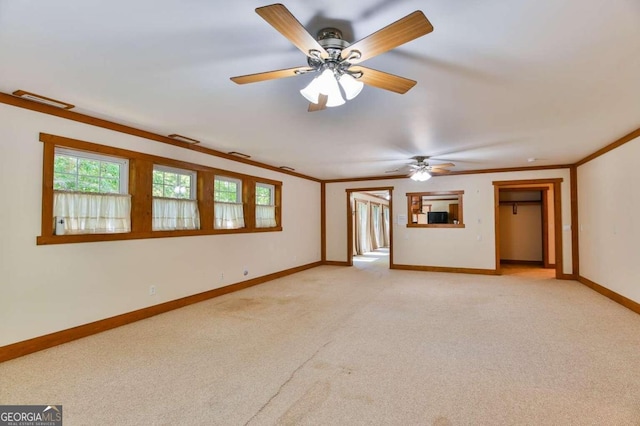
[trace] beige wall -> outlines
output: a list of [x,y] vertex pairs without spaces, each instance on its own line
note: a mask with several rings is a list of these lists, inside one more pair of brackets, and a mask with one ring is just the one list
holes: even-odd
[[640,303],[640,223],[639,217],[640,207],[640,192],[637,187],[640,177],[640,138],[631,141],[583,165],[578,167],[579,233],[580,275],[630,299]]
[[500,205],[500,256],[502,260],[543,261],[542,238],[542,204],[534,205],[519,204],[517,207],[517,214],[513,214],[513,209],[511,205]]
[[[260,276],[320,260],[320,184],[279,173],[186,150],[172,146],[0,104],[0,179],[9,190],[0,210],[0,346],[50,333]],[[42,144],[38,140],[40,132],[48,133],[158,155],[282,181],[283,185],[283,232],[185,237],[40,246],[36,246],[36,238],[40,233],[42,169]],[[158,288],[155,296],[147,295],[151,284]],[[242,273],[245,266],[250,272],[246,278]]]
[[[570,178],[568,169],[459,175],[436,177],[424,182],[415,182],[409,179],[400,179],[342,183],[330,183],[326,185],[327,231],[327,260],[336,261],[347,261],[346,201],[345,189],[388,186],[394,187],[393,194],[393,217],[392,219],[394,264],[489,269],[495,269],[494,181],[559,178],[564,178],[561,186],[562,208],[562,224],[569,227],[561,232],[563,239],[564,273],[572,273],[571,256],[571,233]],[[403,224],[397,224],[398,215],[407,215],[406,192],[463,190],[464,189],[463,209],[465,228],[408,228]]]

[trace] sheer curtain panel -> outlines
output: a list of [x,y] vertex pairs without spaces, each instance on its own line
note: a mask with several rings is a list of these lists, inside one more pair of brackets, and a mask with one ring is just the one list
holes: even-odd
[[369,203],[370,213],[370,225],[371,241],[371,245],[372,251],[382,246],[383,242],[381,236],[382,236],[381,232],[380,215],[380,205],[372,203]]
[[383,219],[382,222],[383,243],[383,247],[390,247],[390,233],[389,229],[390,223],[390,212],[388,206],[382,205],[382,215]]
[[360,255],[371,251],[370,237],[368,221],[368,205],[366,202],[356,201],[356,209],[355,232],[356,249],[355,254]]
[[56,228],[63,226],[64,234],[124,233],[131,232],[131,196],[127,194],[101,194],[54,191],[54,215],[56,222]]
[[255,205],[256,213],[256,228],[265,228],[274,227],[277,225],[276,220],[276,215],[275,206],[267,205]]
[[200,229],[200,221],[199,217],[198,204],[196,200],[192,200],[165,198],[154,197],[153,202],[153,217],[152,228],[154,231],[163,230],[175,230]]
[[236,229],[243,228],[245,225],[244,221],[243,204],[241,203],[226,203],[216,202],[214,206],[214,216],[215,214],[214,225],[215,229]]

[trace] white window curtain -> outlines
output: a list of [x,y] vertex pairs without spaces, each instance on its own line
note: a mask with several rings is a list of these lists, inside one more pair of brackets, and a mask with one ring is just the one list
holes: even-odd
[[355,254],[360,255],[371,251],[370,235],[368,221],[369,223],[368,203],[359,201],[356,202],[355,238]]
[[177,199],[153,197],[153,216],[152,227],[153,231],[162,230],[200,229],[200,221],[199,217],[198,204],[196,200]]
[[241,203],[226,203],[216,202],[214,205],[214,229],[234,229],[243,228],[245,225],[244,221],[243,204]]
[[383,232],[383,247],[390,247],[390,230],[389,232],[390,220],[389,207],[384,205],[382,207],[382,215],[383,219],[382,222]]
[[370,217],[371,246],[372,250],[375,250],[383,245],[382,239],[381,216],[380,204],[369,203]]
[[53,214],[56,220],[56,230],[64,229],[64,234],[124,233],[131,232],[131,196],[127,194],[100,194],[54,191],[54,210]]
[[274,227],[277,225],[276,220],[275,210],[275,206],[267,205],[255,205],[256,213],[256,228],[265,228]]

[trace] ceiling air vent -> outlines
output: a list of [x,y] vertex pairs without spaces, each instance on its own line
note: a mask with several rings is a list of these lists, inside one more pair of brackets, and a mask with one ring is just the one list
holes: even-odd
[[69,110],[75,107],[75,106],[71,104],[46,97],[33,93],[22,90],[17,90],[13,92],[13,95],[26,99],[37,102],[60,108]]
[[177,134],[170,134],[172,135],[168,135],[168,137],[173,139],[191,144],[198,144],[201,142],[200,141],[184,136]]
[[252,157],[251,156],[246,154],[234,151],[230,151],[232,152],[228,152],[228,154],[244,158],[248,159]]

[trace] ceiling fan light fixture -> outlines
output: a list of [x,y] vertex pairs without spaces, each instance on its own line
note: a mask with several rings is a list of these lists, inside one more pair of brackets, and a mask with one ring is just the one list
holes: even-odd
[[428,180],[432,177],[431,176],[425,169],[421,169],[417,170],[412,174],[410,178],[415,181],[423,182]]
[[343,105],[345,101],[341,94],[337,79],[335,77],[334,72],[330,69],[325,69],[320,76],[314,78],[310,84],[299,92],[311,103],[317,104],[321,93],[328,96],[326,107],[333,107]]
[[352,75],[344,73],[339,77],[338,81],[343,89],[347,100],[351,100],[355,98],[362,90],[364,86],[364,83],[356,79]]
[[320,91],[320,86],[319,77],[315,77],[307,86],[299,92],[311,103],[317,104],[319,99]]

